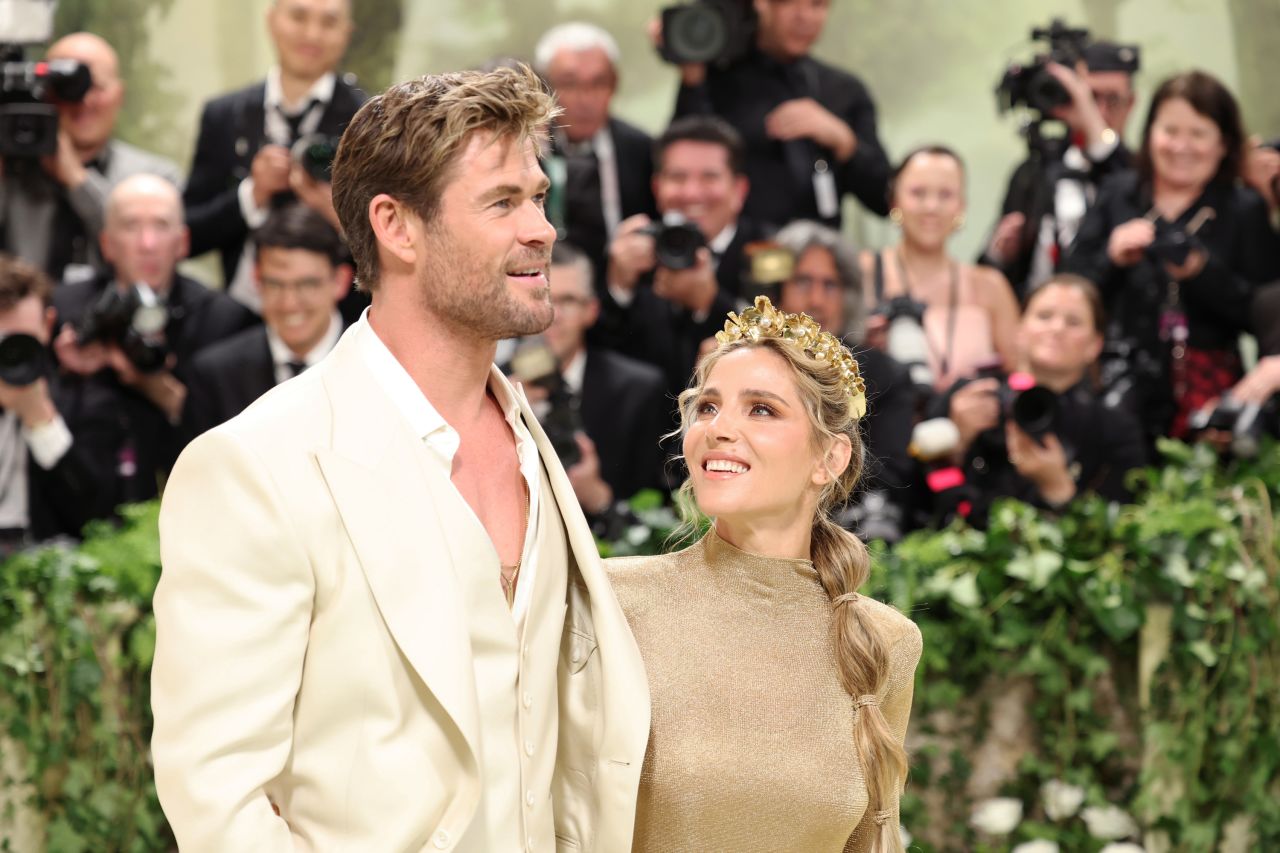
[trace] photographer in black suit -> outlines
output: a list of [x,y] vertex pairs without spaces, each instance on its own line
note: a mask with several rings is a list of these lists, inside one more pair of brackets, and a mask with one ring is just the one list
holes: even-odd
[[1068,104],[1056,108],[1046,117],[1065,123],[1067,134],[1060,139],[1042,139],[1042,145],[1016,168],[1008,184],[999,219],[980,262],[997,268],[1005,275],[1020,298],[1055,272],[1063,254],[1074,239],[1088,207],[1093,204],[1103,178],[1132,166],[1132,157],[1122,138],[1135,102],[1133,78],[1139,67],[1138,51],[1134,47],[1099,41],[1087,45],[1081,65],[1074,69],[1051,62],[1046,67],[1071,98]]
[[117,492],[113,480],[123,436],[108,406],[81,406],[86,397],[64,388],[53,369],[48,347],[55,315],[49,304],[53,284],[37,267],[0,253],[0,347],[4,366],[0,371],[0,558],[25,545],[60,535],[78,537],[86,522],[111,514]]
[[830,0],[753,0],[756,25],[754,41],[745,55],[726,66],[683,63],[675,116],[716,113],[742,132],[746,145],[746,172],[754,189],[744,212],[757,220],[778,225],[798,219],[816,220],[838,228],[841,221],[841,198],[853,193],[865,208],[881,216],[888,214],[887,188],[891,164],[878,137],[875,106],[867,87],[854,75],[813,58],[810,52],[825,28]]
[[668,391],[673,398],[688,385],[701,343],[723,327],[724,318],[747,288],[748,262],[745,247],[764,236],[763,229],[741,213],[750,188],[745,172],[745,150],[740,136],[724,121],[712,116],[691,116],[675,121],[656,141],[653,189],[659,213],[666,217],[677,216],[697,229],[705,245],[693,252],[692,265],[677,269],[659,263],[656,223],[642,213],[623,222],[609,247],[608,293],[600,323],[592,334],[594,341],[660,367],[666,376]]
[[340,237],[320,214],[298,202],[273,210],[265,223],[252,234],[256,257],[254,274],[261,296],[263,325],[255,326],[200,351],[188,367],[189,391],[183,417],[183,426],[189,438],[232,418],[272,387],[295,376],[324,357],[338,341],[344,327],[337,307],[349,290],[353,276]]
[[215,99],[205,104],[190,175],[184,195],[192,256],[216,249],[220,254],[228,294],[257,311],[257,291],[252,282],[253,255],[244,246],[250,230],[262,224],[274,200],[291,193],[320,212],[337,227],[329,183],[317,180],[296,162],[289,149],[302,137],[316,134],[337,138],[365,99],[365,95],[334,71],[347,48],[352,30],[350,0],[273,0],[266,17],[279,64],[269,71],[265,80]]
[[[652,176],[652,140],[644,131],[611,115],[610,106],[617,89],[620,54],[614,38],[602,28],[582,22],[571,22],[555,26],[544,34],[535,48],[534,69],[548,82],[564,112],[552,133],[552,155],[546,167],[561,201],[547,212],[562,233],[563,238],[586,253],[597,273],[604,273],[606,248],[622,220],[637,214],[655,212],[650,183]],[[603,291],[603,277],[594,283]]]
[[577,399],[584,434],[579,436],[580,461],[566,469],[584,512],[600,516],[619,499],[626,499],[645,488],[667,489],[660,439],[669,428],[674,401],[665,397],[664,378],[656,368],[617,353],[587,344],[586,333],[599,315],[599,303],[592,286],[593,275],[586,255],[567,243],[557,243],[553,249],[550,288],[556,318],[542,336],[556,357],[567,389]]
[[129,422],[128,432],[136,438],[135,456],[126,466],[139,485],[130,496],[141,500],[156,494],[156,475],[168,469],[181,447],[177,427],[190,384],[185,372],[197,352],[258,322],[252,312],[232,299],[176,272],[178,262],[187,255],[188,233],[182,221],[182,203],[177,189],[163,178],[137,174],[116,186],[108,197],[101,241],[102,256],[112,265],[113,274],[56,288],[53,301],[61,328],[54,343],[59,362],[66,371],[105,387],[119,398],[119,416]]

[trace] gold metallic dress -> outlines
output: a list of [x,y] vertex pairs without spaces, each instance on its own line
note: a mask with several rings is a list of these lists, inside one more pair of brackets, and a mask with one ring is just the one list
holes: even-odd
[[[839,680],[831,627],[833,607],[810,561],[767,558],[742,552],[712,532],[695,545],[673,555],[607,560],[606,566],[642,653],[651,691],[652,724],[640,785],[633,851],[640,853],[735,851],[787,851],[818,853],[867,850],[877,828],[867,804],[867,791],[853,739],[855,707]],[[905,735],[921,641],[917,627],[894,609],[864,597],[855,606],[866,608],[890,650],[890,671],[880,698],[882,711],[899,740]]]

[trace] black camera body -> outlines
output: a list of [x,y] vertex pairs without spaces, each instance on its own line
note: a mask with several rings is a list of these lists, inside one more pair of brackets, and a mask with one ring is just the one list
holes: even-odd
[[1217,401],[1191,414],[1188,420],[1188,430],[1195,435],[1211,430],[1231,435],[1230,449],[1236,457],[1249,459],[1257,457],[1267,425],[1275,421],[1278,408],[1278,399],[1275,395],[1261,405],[1244,403],[1227,394]]
[[991,449],[999,448],[1007,453],[1004,428],[1006,423],[1012,422],[1037,442],[1042,443],[1045,436],[1056,431],[1059,421],[1060,401],[1057,393],[1043,386],[1038,385],[1030,374],[1023,372],[1015,372],[1006,376],[998,366],[977,370],[977,378],[994,378],[999,380],[997,395],[1001,417],[998,427],[984,434],[984,443]]
[[322,133],[312,133],[301,136],[291,147],[291,155],[294,161],[299,164],[308,175],[319,183],[332,183],[331,171],[341,137]]
[[1038,114],[1040,119],[1048,118],[1053,109],[1070,104],[1071,97],[1063,85],[1049,72],[1047,66],[1050,61],[1074,69],[1077,62],[1083,58],[1085,49],[1091,39],[1088,29],[1068,27],[1061,19],[1054,19],[1048,27],[1035,27],[1031,32],[1031,42],[1046,41],[1049,46],[1049,52],[1038,54],[1029,62],[1015,62],[1008,65],[996,90],[997,101],[1000,113],[1019,107],[1025,107]]
[[1154,261],[1180,266],[1185,263],[1190,253],[1201,245],[1197,238],[1185,228],[1162,218],[1157,218],[1154,223],[1155,227],[1155,235],[1153,241],[1146,247],[1146,254]]
[[33,336],[25,333],[15,333],[3,336],[0,340],[0,383],[14,387],[24,387],[33,384],[49,372],[50,362],[47,347]]
[[697,264],[697,251],[707,246],[706,238],[695,224],[676,214],[668,214],[662,221],[652,223],[640,231],[654,237],[656,258],[659,266],[673,270],[682,270],[691,268]]
[[538,412],[539,422],[563,467],[567,469],[581,461],[581,452],[577,442],[577,433],[584,431],[580,413],[579,401],[564,381],[558,359],[541,336],[530,336],[518,345],[510,361],[510,374],[525,385],[541,388],[546,392],[545,409]]
[[77,103],[83,100],[93,83],[88,66],[76,60],[24,61],[22,47],[0,45],[0,156],[7,161],[33,161],[56,153],[59,121],[56,103]]
[[756,23],[751,4],[742,0],[694,0],[690,2],[661,9],[662,39],[663,43],[659,53],[662,59],[672,64],[703,63],[724,67],[739,59],[749,51],[755,33]]
[[170,352],[164,333],[171,315],[150,287],[141,282],[122,289],[111,284],[107,287],[75,328],[78,344],[83,345],[94,342],[117,345],[133,365],[142,373],[153,373],[163,368]]

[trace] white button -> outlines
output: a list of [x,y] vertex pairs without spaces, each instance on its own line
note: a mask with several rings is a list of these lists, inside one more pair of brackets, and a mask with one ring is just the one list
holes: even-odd
[[433,839],[434,846],[438,849],[444,849],[449,846],[450,837],[448,832],[444,830],[440,830],[435,835]]
[[532,703],[532,695],[528,692],[524,692],[522,699],[524,707],[527,709],[531,707]]
[[527,805],[531,807],[535,804],[535,798],[534,794],[531,790],[526,792],[525,799]]
[[581,651],[576,646],[571,653],[571,661],[574,663],[578,663],[581,659]]
[[524,746],[526,755],[531,756],[534,754],[534,745],[532,741],[526,740]]

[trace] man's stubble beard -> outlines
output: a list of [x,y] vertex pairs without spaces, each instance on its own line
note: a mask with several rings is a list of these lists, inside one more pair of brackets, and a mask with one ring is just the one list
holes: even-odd
[[[549,284],[531,293],[535,305],[527,305],[507,288],[505,268],[489,269],[474,257],[457,248],[457,242],[441,235],[433,240],[432,255],[437,261],[424,270],[419,286],[423,302],[430,311],[444,322],[470,336],[494,341],[540,333],[550,325],[554,317]],[[531,254],[520,261],[545,266],[549,263],[549,250],[545,253]]]

